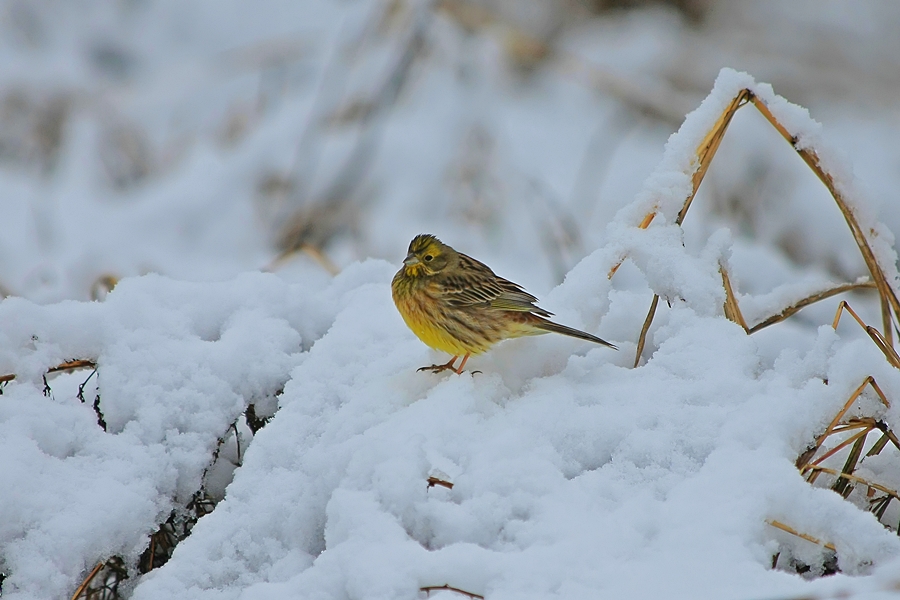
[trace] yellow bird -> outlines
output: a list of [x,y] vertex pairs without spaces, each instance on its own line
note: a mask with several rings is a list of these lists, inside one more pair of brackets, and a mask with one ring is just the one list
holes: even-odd
[[[436,373],[449,369],[460,375],[470,355],[482,353],[504,339],[554,332],[618,349],[612,344],[591,334],[549,321],[552,314],[536,305],[537,298],[517,284],[496,275],[488,266],[465,254],[458,252],[430,234],[420,234],[411,241],[403,266],[394,277],[392,283],[393,300],[408,327],[428,346],[451,355],[452,359],[448,363],[418,368]],[[453,365],[461,355],[463,359],[458,368]]]

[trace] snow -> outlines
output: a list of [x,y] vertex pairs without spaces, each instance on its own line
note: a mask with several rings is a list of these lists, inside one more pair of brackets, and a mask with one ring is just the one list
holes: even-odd
[[[834,177],[893,286],[898,280],[893,233],[900,214],[883,196],[896,175],[872,170],[871,155],[888,165],[894,137],[880,131],[849,152],[841,140],[862,139],[852,114],[825,102],[822,124],[749,74],[726,68],[705,86],[675,133],[564,75],[555,57],[529,74],[508,67],[502,41],[482,31],[463,31],[452,15],[401,2],[395,14],[374,3],[270,2],[253,10],[230,2],[212,10],[204,3],[17,7],[0,27],[32,17],[43,28],[31,43],[1,35],[0,80],[35,94],[61,84],[84,104],[71,111],[54,165],[45,173],[26,155],[2,154],[0,284],[15,294],[0,301],[0,377],[0,436],[0,570],[3,599],[68,598],[97,563],[119,555],[132,574],[121,590],[133,599],[421,598],[425,588],[450,587],[487,598],[644,598],[887,597],[896,589],[900,539],[865,509],[866,500],[807,483],[794,464],[869,375],[891,402],[886,406],[867,390],[847,414],[900,424],[900,376],[855,322],[830,327],[838,301],[845,296],[868,323],[881,327],[872,293],[835,297],[751,336],[724,317],[721,266],[727,268],[749,326],[807,295],[867,275],[839,213],[822,189],[814,198],[803,161],[761,120],[737,116],[682,229],[674,221],[691,189],[698,145],[737,92],[749,87]],[[620,352],[558,335],[511,340],[467,362],[471,373],[434,375],[415,369],[447,358],[425,347],[404,325],[391,300],[390,281],[412,235],[428,231],[535,292],[560,322],[610,339]],[[670,85],[674,49],[691,33],[673,12],[637,12],[588,21],[562,34],[561,46],[640,84],[637,94]],[[333,277],[306,253],[274,264],[273,234],[297,205],[260,191],[267,176],[294,174],[312,205],[343,180],[342,167],[360,138],[378,146],[336,232],[321,249],[341,270]],[[426,29],[428,47],[393,104],[370,123],[338,118],[357,102],[376,97],[408,40],[413,22]],[[202,487],[215,503],[163,566],[138,575],[137,564],[159,524],[183,510]],[[114,124],[147,132],[151,174],[121,189],[100,157]],[[898,489],[898,450],[864,458],[856,474]],[[638,368],[633,368],[637,339],[654,292],[662,297]],[[96,60],[98,39],[121,51],[123,75],[110,75]],[[839,574],[819,578],[832,551],[772,526],[775,521],[835,547]],[[102,301],[88,301],[90,285],[104,274],[122,278]],[[274,66],[238,67],[271,51],[296,56]],[[73,358],[92,360],[98,369],[46,374]],[[223,121],[245,116],[245,132],[223,143]],[[241,419],[250,404],[270,422],[254,433]],[[783,188],[750,173],[762,163]],[[463,598],[447,588],[430,592],[432,598]],[[658,215],[646,230],[636,226],[652,210]],[[804,576],[791,570],[791,561],[811,566]],[[900,519],[895,502],[883,522]],[[842,454],[824,464],[841,469]]]

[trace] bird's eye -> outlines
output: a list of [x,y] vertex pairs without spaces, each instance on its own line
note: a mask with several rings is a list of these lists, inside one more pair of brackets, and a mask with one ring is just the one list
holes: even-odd
[[429,255],[424,256],[424,260],[427,262],[428,262],[432,261],[434,257],[433,256],[429,254]]

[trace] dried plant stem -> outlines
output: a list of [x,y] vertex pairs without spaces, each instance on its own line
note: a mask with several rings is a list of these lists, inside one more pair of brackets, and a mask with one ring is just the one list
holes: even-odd
[[701,143],[697,150],[696,154],[698,161],[697,167],[692,176],[692,191],[686,199],[676,219],[676,224],[681,225],[717,150],[736,111],[747,103],[752,94],[751,90],[744,89],[739,92],[722,114]]
[[[895,368],[900,368],[900,357],[893,347],[893,319],[900,321],[900,301],[890,284],[850,206],[837,186],[833,177],[821,164],[816,153],[799,145],[799,138],[791,133],[777,119],[764,102],[748,89],[742,89],[732,100],[708,132],[696,150],[695,168],[691,175],[692,187],[675,220],[675,224],[681,226],[725,133],[736,111],[751,102],[764,117],[790,144],[824,184],[840,209],[869,270],[872,279],[872,283],[847,284],[814,294],[786,308],[778,314],[766,319],[752,328],[748,327],[738,306],[736,297],[725,268],[720,268],[726,293],[725,313],[728,318],[742,326],[749,334],[787,318],[806,306],[842,292],[874,285],[880,296],[884,334],[869,327],[856,317]],[[645,230],[654,219],[657,212],[655,208],[645,215],[638,227]],[[642,330],[641,341],[652,320],[658,299],[656,298]],[[612,277],[621,265],[624,257],[609,270],[608,277]]]
[[864,380],[855,390],[842,408],[833,419],[822,435],[817,438],[817,442],[830,435],[851,406],[862,393],[867,385],[871,385],[881,400],[888,409],[890,407],[890,403],[872,376],[867,376]]
[[96,565],[79,586],[74,593],[71,598],[71,600],[77,600],[83,594],[85,590],[90,584],[94,578],[104,566],[106,562],[101,562]]
[[426,592],[426,598],[433,591],[447,590],[461,594],[473,599],[484,600],[484,596],[466,591],[446,584],[439,586],[428,586],[420,588],[420,591]]
[[[83,368],[96,368],[96,361],[85,359],[79,359],[65,362],[52,368],[48,369],[47,374]],[[16,374],[5,374],[0,376],[0,383],[8,382],[16,379]]]
[[766,522],[770,525],[781,530],[815,544],[835,552],[837,551],[836,547],[831,543],[823,542],[812,536],[799,532],[793,528],[777,520],[767,520]]
[[79,359],[66,362],[51,368],[46,373],[52,373],[66,371],[82,368],[96,368],[96,361],[85,359]]
[[[853,420],[841,426],[840,422],[868,385],[873,388],[885,407],[890,407],[890,403],[885,395],[872,376],[868,376],[854,391],[826,428],[824,432],[816,438],[812,446],[799,457],[796,464],[801,473],[805,473],[809,464],[818,464],[861,436],[866,436],[872,429],[879,429],[892,440],[896,439],[892,432],[871,418],[857,419]],[[862,432],[850,437],[841,444],[813,462],[810,462],[822,446],[825,440],[832,434],[850,430],[862,427]],[[817,475],[811,473],[809,481],[813,482]],[[895,442],[899,450],[900,444]]]
[[[824,454],[810,464],[806,465],[801,469],[801,474],[808,470],[812,466],[818,466],[825,460],[829,458],[847,446],[860,441],[864,441],[868,434],[873,429],[866,427],[861,431],[849,437],[841,443]],[[813,483],[818,475],[818,471],[814,471],[809,475],[808,482]]]
[[720,271],[726,295],[724,310],[726,318],[739,325],[748,333],[751,333],[740,310],[736,296],[726,269],[723,265],[720,264]]
[[762,329],[771,325],[782,321],[795,314],[807,306],[842,293],[859,289],[878,289],[874,281],[865,281],[865,282],[842,284],[806,297],[783,309],[780,313],[768,317],[759,323],[749,328],[748,333],[752,334]]
[[896,368],[900,369],[900,357],[892,345],[878,330],[871,326],[865,324],[855,311],[849,305],[846,301],[841,301],[838,306],[832,328],[836,329],[840,321],[840,318],[844,311],[848,312],[867,333],[876,345],[882,352],[890,364]]
[[820,466],[821,465],[809,465],[807,468],[836,476],[842,478],[858,482],[868,487],[882,492],[894,497],[895,498],[900,499],[900,495],[897,491],[865,479],[848,472],[844,472]]
[[634,369],[638,366],[646,341],[646,337],[653,320],[659,301],[659,296],[655,293],[649,310],[644,322],[639,336],[634,363]]
[[882,303],[882,311],[884,335],[889,346],[893,345],[891,309],[896,319],[900,320],[900,301],[891,287],[869,244],[868,240],[849,205],[838,188],[832,175],[823,168],[816,153],[809,149],[798,146],[798,138],[787,130],[774,116],[764,102],[751,93],[749,99],[759,111],[790,144],[828,189],[842,213],[844,217],[879,291]]

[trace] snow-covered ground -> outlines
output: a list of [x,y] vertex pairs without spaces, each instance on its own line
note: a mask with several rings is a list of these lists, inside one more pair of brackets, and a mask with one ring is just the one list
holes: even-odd
[[[701,25],[660,7],[589,15],[563,3],[357,2],[75,2],[7,0],[0,7],[0,291],[0,532],[0,592],[17,600],[69,597],[97,564],[119,556],[130,574],[118,591],[130,598],[465,598],[691,598],[890,597],[900,587],[900,508],[893,502],[880,521],[866,507],[864,484],[847,501],[821,481],[807,484],[794,464],[869,375],[892,405],[866,390],[847,415],[900,425],[900,373],[850,318],[830,327],[840,298],[878,329],[883,321],[874,292],[857,292],[827,299],[751,336],[725,316],[721,266],[726,267],[749,326],[805,296],[868,274],[847,225],[823,184],[752,106],[739,110],[683,226],[674,221],[690,188],[697,146],[735,93],[749,85],[837,178],[894,290],[899,287],[892,231],[900,231],[898,120],[896,8],[875,1],[849,13],[842,4],[713,2]],[[619,346],[619,352],[555,335],[513,340],[469,361],[473,375],[419,373],[415,368],[446,359],[414,338],[391,303],[389,285],[413,234],[431,232],[535,293],[560,322],[595,333]],[[154,533],[173,513],[183,519],[201,489],[216,508],[197,522],[166,564],[141,575],[138,564]],[[862,461],[858,475],[894,490],[900,487],[900,450],[891,445]],[[638,368],[633,365],[639,334],[654,292],[662,297]],[[91,360],[98,368],[47,374],[48,370],[73,359]],[[242,416],[249,405],[271,420],[254,434]],[[646,231],[636,227],[650,210],[659,213]],[[820,543],[785,532],[771,523],[786,525]],[[847,450],[827,464],[840,470]],[[107,294],[103,277],[120,280]]]

